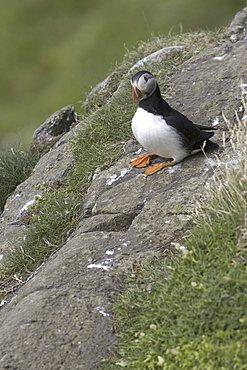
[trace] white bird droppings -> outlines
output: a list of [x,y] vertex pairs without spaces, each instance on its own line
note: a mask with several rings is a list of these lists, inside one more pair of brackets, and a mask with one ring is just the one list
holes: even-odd
[[121,170],[121,172],[119,176],[118,176],[115,174],[110,177],[106,182],[106,185],[110,186],[111,185],[116,181],[125,176],[130,170],[129,168],[123,168],[125,169]]
[[98,306],[97,309],[97,311],[105,317],[109,317],[110,316],[108,312],[107,314],[105,311],[105,307],[101,306]]
[[218,60],[219,61],[223,60],[226,55],[221,55],[223,56],[214,57],[213,60]]

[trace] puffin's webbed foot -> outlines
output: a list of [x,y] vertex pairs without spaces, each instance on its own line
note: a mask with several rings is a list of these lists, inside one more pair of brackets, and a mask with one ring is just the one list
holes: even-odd
[[131,161],[130,164],[131,165],[135,167],[141,168],[144,167],[148,166],[150,163],[151,158],[150,154],[149,154],[142,156]]
[[149,175],[151,175],[159,171],[165,167],[172,166],[176,165],[176,162],[174,161],[170,162],[161,164],[156,164],[152,165],[147,169],[145,170],[144,174]]

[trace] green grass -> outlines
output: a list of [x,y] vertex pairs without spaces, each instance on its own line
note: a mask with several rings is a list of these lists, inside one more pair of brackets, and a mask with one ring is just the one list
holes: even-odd
[[[234,168],[222,165],[214,179],[208,186],[207,194],[208,200],[202,204],[195,221],[195,226],[184,240],[185,248],[182,258],[176,259],[168,266],[167,261],[158,260],[141,267],[136,276],[126,277],[125,291],[117,297],[114,308],[116,329],[120,339],[115,356],[105,363],[104,369],[165,369],[211,370],[218,369],[245,369],[247,361],[247,206],[247,152],[246,145],[247,135],[246,128],[247,120],[245,114],[245,120],[238,119],[238,125],[232,126],[228,121],[233,151],[229,160],[233,158],[237,161]],[[245,112],[247,112],[247,104],[244,100]],[[150,285],[152,290],[148,292]]]
[[25,179],[29,177],[32,171],[38,160],[38,157],[30,154],[30,153],[17,148],[16,149],[10,148],[12,149],[1,150],[0,153],[0,211],[2,211],[6,202],[7,198],[12,194],[18,184],[22,183]]

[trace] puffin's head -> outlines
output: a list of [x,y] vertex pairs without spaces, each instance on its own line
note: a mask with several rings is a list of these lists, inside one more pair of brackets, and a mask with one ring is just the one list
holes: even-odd
[[133,76],[131,80],[132,90],[132,97],[135,103],[142,100],[147,98],[152,95],[156,88],[157,84],[157,83],[154,77],[150,72],[146,71],[139,71]]

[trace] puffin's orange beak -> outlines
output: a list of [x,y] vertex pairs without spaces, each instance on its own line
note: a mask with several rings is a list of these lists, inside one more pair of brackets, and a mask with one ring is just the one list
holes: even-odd
[[139,101],[138,97],[136,93],[135,87],[133,85],[132,90],[132,96],[134,103],[137,103]]
[[132,89],[132,97],[134,102],[136,103],[142,100],[143,98],[144,93],[145,95],[145,90],[143,89],[139,90],[136,86],[133,86]]

